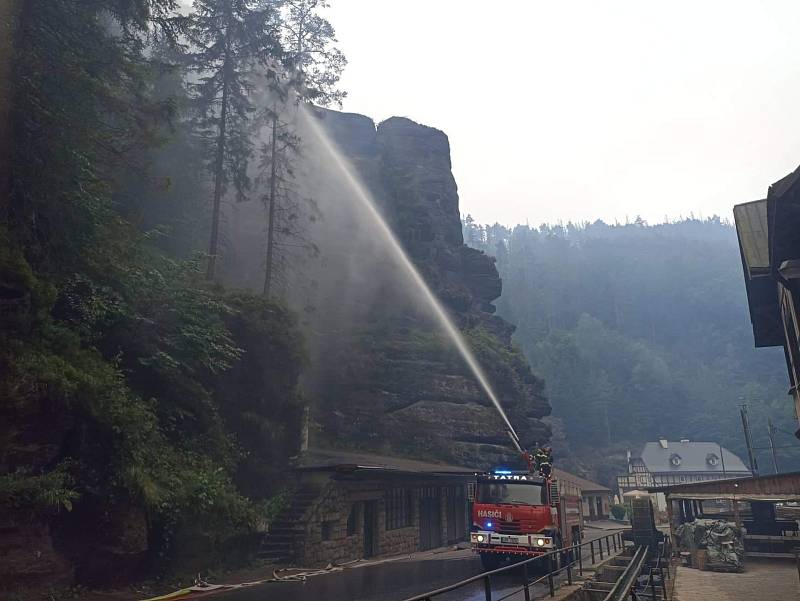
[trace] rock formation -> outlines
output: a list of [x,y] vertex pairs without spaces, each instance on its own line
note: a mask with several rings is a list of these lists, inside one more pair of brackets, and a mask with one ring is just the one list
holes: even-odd
[[[326,318],[311,321],[315,336],[321,339],[312,358],[312,375],[307,386],[312,405],[312,444],[353,448],[484,467],[512,455],[502,420],[451,344],[414,311],[402,308],[388,288],[373,290],[368,303],[346,329],[329,299],[349,305],[355,285],[338,276],[327,294]],[[376,126],[368,117],[325,110],[317,113],[327,132],[356,169],[418,269],[458,323],[483,366],[522,439],[528,446],[549,439],[549,428],[540,420],[550,412],[541,381],[532,374],[526,360],[511,344],[512,325],[495,316],[492,302],[501,294],[501,281],[492,258],[464,245],[459,212],[457,186],[452,174],[448,138],[443,132],[396,116]],[[341,252],[364,253],[355,248]]]

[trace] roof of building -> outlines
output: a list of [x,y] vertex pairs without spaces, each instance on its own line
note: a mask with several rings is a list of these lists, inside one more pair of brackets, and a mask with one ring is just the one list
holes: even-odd
[[740,244],[746,262],[745,267],[751,277],[755,274],[763,273],[765,269],[768,276],[769,272],[769,251],[767,205],[767,199],[765,199],[734,205],[734,215]]
[[756,347],[777,346],[783,344],[783,332],[781,324],[776,283],[772,275],[770,265],[770,252],[768,200],[763,199],[734,206],[734,216],[739,244],[749,311]]
[[648,492],[661,492],[671,499],[727,499],[743,501],[764,501],[769,502],[792,501],[800,501],[800,472],[793,472],[774,475],[716,480],[649,488]]
[[355,471],[353,470],[414,474],[473,475],[481,470],[467,467],[421,461],[413,459],[383,456],[374,454],[313,448],[302,453],[293,462],[295,468],[308,471],[316,470],[323,471]]
[[563,480],[569,480],[584,492],[604,492],[611,493],[610,489],[600,484],[570,473],[558,468],[553,468],[553,472],[556,477]]
[[680,441],[676,442],[665,441],[645,443],[640,456],[647,469],[652,473],[684,473],[688,472],[697,473],[724,473],[747,474],[751,472],[738,456],[716,443],[708,442]]

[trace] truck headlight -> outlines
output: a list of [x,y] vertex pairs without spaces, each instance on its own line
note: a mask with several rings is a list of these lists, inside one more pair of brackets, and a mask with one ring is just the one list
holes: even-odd
[[478,534],[476,537],[477,542],[481,543],[484,542],[485,537],[484,536],[483,534]]
[[541,538],[538,538],[536,542],[537,546],[539,546],[541,547],[545,545],[545,539]]

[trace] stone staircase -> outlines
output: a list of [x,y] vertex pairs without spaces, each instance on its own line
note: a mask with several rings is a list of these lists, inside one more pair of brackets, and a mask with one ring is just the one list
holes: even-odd
[[294,494],[288,507],[278,515],[274,522],[270,526],[268,532],[263,539],[257,556],[262,559],[278,563],[291,563],[294,558],[294,551],[296,540],[305,534],[305,515],[310,507],[320,494],[320,489],[307,486],[298,489]]

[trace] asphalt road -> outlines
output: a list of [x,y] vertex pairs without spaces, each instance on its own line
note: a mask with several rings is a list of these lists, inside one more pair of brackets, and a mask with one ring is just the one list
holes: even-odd
[[[305,582],[272,582],[219,595],[213,598],[225,601],[398,601],[466,579],[483,572],[479,558],[469,550],[459,550],[440,553],[427,553],[401,559],[352,568],[308,578]],[[493,583],[493,598],[498,599],[506,594],[508,601],[517,601],[523,599],[522,593],[512,595],[521,585],[521,571],[515,570],[497,577]],[[485,601],[483,582],[479,581],[470,586],[437,598],[437,601]],[[596,539],[612,532],[606,531],[587,530],[585,541]],[[533,587],[533,596],[540,597],[547,594],[546,581]]]

